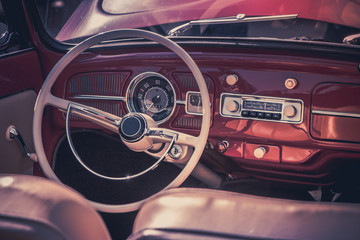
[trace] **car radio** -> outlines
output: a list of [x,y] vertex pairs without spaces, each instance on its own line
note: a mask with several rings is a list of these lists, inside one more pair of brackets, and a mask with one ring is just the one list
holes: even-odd
[[221,95],[220,106],[220,114],[224,117],[236,118],[253,119],[265,121],[283,122],[288,123],[298,124],[302,122],[303,118],[303,101],[299,99],[280,98],[263,96],[250,95],[236,94],[224,93]]

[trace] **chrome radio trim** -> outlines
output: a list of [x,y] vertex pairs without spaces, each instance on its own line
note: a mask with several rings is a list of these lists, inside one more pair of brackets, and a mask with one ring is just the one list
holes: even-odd
[[[281,123],[300,124],[303,122],[304,106],[304,102],[300,99],[296,99],[276,97],[265,96],[253,95],[242,94],[226,93],[222,93],[220,96],[220,101],[219,112],[222,117],[233,118],[245,119],[252,120],[265,121]],[[280,120],[256,118],[257,117],[245,117],[241,116],[242,106],[243,108],[243,98],[253,101],[266,102],[278,103],[282,103],[282,107],[281,112],[270,111],[262,110],[248,110],[251,111],[259,111],[267,113],[281,113],[282,118]],[[297,121],[292,121],[288,119],[283,119],[285,114],[283,114],[286,103],[290,103],[288,102],[296,103],[301,106],[299,120]],[[240,100],[239,105],[240,107],[237,114],[235,113],[232,115],[223,114],[223,100],[226,95],[231,98],[235,98]]]

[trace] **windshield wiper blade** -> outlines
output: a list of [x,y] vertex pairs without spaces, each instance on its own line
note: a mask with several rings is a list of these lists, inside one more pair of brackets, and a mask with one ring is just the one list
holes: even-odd
[[359,34],[355,34],[347,36],[343,39],[343,43],[356,45],[360,45],[360,34],[358,33]]
[[266,21],[285,20],[297,18],[298,14],[283,15],[267,16],[262,16],[246,17],[245,14],[237,14],[239,15],[229,17],[215,18],[196,20],[190,21],[186,23],[176,27],[170,30],[168,33],[169,36],[177,36],[183,33],[189,29],[194,25],[202,25],[225,24],[238,23],[255,22]]

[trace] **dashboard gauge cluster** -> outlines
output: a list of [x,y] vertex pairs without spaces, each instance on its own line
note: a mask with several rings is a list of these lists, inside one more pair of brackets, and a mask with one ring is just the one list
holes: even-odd
[[154,72],[146,72],[136,76],[130,83],[127,90],[127,94],[126,98],[127,106],[130,112],[138,112],[146,114],[153,118],[158,124],[162,123],[170,118],[175,108],[176,100],[176,96],[175,91],[172,85],[168,79],[162,75]]

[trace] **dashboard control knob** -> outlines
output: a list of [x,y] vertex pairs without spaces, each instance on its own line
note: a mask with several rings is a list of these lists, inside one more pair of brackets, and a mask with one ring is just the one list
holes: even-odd
[[225,108],[230,112],[236,112],[239,108],[239,103],[233,100],[229,100],[231,101],[227,101],[225,104]]
[[294,89],[297,85],[297,80],[293,78],[289,78],[285,80],[285,87],[290,90],[290,89]]
[[226,141],[220,141],[222,142],[218,142],[216,145],[216,150],[221,153],[224,153],[227,149],[229,147],[229,143]]
[[292,105],[287,105],[284,109],[284,115],[289,118],[291,118],[295,117],[297,113],[297,109]]
[[238,76],[234,74],[230,74],[232,75],[228,75],[226,78],[226,83],[231,86],[235,85],[238,81]]
[[259,159],[263,158],[266,153],[266,149],[263,147],[259,147],[255,149],[254,152],[253,151],[255,157]]

